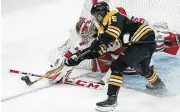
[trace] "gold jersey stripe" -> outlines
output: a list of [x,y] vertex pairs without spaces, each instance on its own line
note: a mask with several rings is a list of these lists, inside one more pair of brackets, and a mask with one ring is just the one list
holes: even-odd
[[103,24],[104,26],[107,25],[108,22],[111,16],[119,12],[117,10],[113,10],[111,11],[105,16],[103,20]]
[[135,41],[139,41],[144,35],[150,31],[153,31],[151,30],[153,29],[149,28],[147,29],[142,33],[141,34],[139,37],[137,37]]
[[112,36],[116,38],[116,40],[119,36],[116,34],[107,30],[106,29],[106,33],[107,33]]
[[110,75],[110,78],[118,79],[119,80],[123,80],[123,77],[114,75]]
[[121,85],[121,84],[114,82],[109,82],[108,84],[120,87]]
[[116,30],[108,28],[107,30],[110,32],[114,33],[119,36],[121,34]]
[[100,50],[98,51],[99,55],[102,55],[104,53]]
[[111,28],[118,31],[119,32],[121,32],[121,30],[117,27],[110,25],[109,24],[108,28]]
[[134,37],[146,26],[146,24],[142,24],[133,35],[131,39],[132,41]]
[[102,25],[99,25],[98,28],[98,37],[102,32],[103,34],[104,28]]

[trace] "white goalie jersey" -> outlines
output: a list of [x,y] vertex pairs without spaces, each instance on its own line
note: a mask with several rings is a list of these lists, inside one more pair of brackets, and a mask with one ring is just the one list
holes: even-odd
[[85,44],[80,36],[78,36],[75,30],[75,27],[73,27],[72,29],[71,27],[70,34],[69,38],[65,41],[65,42],[61,44],[57,47],[53,49],[50,51],[50,55],[49,58],[50,62],[55,63],[57,59],[60,59],[61,60],[65,58],[66,57],[64,56],[69,57],[69,55],[75,53],[79,50],[85,49],[86,48],[90,46],[91,45],[87,43]]

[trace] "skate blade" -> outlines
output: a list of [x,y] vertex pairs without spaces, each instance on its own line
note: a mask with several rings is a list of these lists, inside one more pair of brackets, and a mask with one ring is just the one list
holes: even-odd
[[116,107],[99,107],[97,106],[95,110],[99,112],[116,112]]

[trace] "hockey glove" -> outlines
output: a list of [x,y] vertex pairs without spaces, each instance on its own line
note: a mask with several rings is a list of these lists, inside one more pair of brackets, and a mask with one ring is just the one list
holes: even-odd
[[166,40],[165,42],[164,40],[164,44],[167,46],[171,46],[170,47],[174,44],[170,41]]
[[66,66],[75,66],[79,64],[83,59],[83,58],[78,59],[78,53],[73,54],[71,57],[68,58],[65,58],[64,63]]

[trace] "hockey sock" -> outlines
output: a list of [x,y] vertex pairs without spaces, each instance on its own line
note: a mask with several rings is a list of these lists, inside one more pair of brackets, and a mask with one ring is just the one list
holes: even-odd
[[108,85],[108,93],[107,94],[111,96],[113,95],[117,95],[119,91],[119,89],[121,86],[123,81],[123,77],[118,75],[112,75],[111,73],[110,78]]

